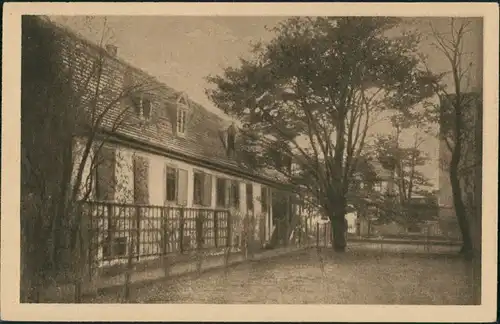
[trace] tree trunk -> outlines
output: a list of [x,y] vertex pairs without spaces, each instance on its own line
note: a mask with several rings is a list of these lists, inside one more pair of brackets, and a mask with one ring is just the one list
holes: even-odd
[[458,167],[452,164],[450,168],[450,180],[452,189],[453,201],[456,215],[459,227],[461,232],[463,244],[460,253],[467,255],[472,252],[472,242],[470,232],[470,228],[466,213],[466,211],[462,196],[462,193],[459,180],[457,171]]
[[346,210],[345,203],[339,202],[333,206],[333,211],[330,216],[332,234],[333,238],[332,242],[333,250],[336,252],[345,252],[346,246],[346,233],[345,218],[345,214]]
[[338,216],[334,217],[334,221],[332,222],[333,244],[333,248],[335,252],[345,252],[346,246],[345,224],[344,220],[344,216]]

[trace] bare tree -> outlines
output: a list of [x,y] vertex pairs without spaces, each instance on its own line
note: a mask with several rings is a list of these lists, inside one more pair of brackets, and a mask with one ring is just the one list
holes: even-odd
[[477,212],[468,212],[466,204],[467,198],[464,194],[465,184],[463,174],[469,170],[477,171],[477,166],[481,163],[480,154],[467,153],[474,145],[481,146],[480,138],[471,139],[478,136],[476,121],[481,119],[482,103],[481,99],[482,91],[474,91],[471,87],[472,69],[475,65],[469,57],[472,53],[466,51],[465,42],[468,35],[472,33],[473,20],[465,18],[450,18],[447,31],[439,31],[432,23],[430,27],[433,46],[442,54],[448,64],[449,71],[445,73],[451,75],[451,91],[443,84],[435,83],[435,91],[439,96],[441,104],[432,106],[430,110],[430,118],[440,123],[440,138],[445,144],[451,155],[446,169],[449,173],[455,212],[462,236],[463,244],[461,251],[467,255],[473,252],[473,235],[470,223],[475,221],[473,217]]
[[[22,194],[23,211],[21,215],[23,244],[23,281],[26,288],[21,296],[24,301],[38,301],[41,286],[57,277],[71,275],[80,283],[83,273],[79,272],[88,257],[89,223],[79,208],[79,202],[94,198],[97,191],[96,170],[104,165],[110,165],[104,150],[108,138],[124,127],[134,124],[151,121],[151,111],[145,105],[136,106],[134,99],[137,94],[154,91],[154,83],[147,78],[135,78],[118,64],[113,53],[104,49],[108,29],[105,19],[99,44],[95,45],[82,40],[66,30],[41,17],[25,16],[23,21],[22,74]],[[114,189],[121,184],[110,177],[106,186]],[[141,119],[133,118],[133,110],[142,112]],[[101,192],[103,199],[109,199],[110,192]]]

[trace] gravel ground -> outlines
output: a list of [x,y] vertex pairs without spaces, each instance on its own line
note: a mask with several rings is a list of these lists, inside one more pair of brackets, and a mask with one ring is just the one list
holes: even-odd
[[[395,304],[418,305],[463,305],[472,303],[472,292],[470,270],[470,264],[456,256],[413,254],[379,253],[372,251],[353,251],[340,255],[325,251],[318,254],[315,249],[300,254],[263,261],[241,264],[230,269],[226,276],[223,270],[210,272],[197,276],[182,277],[177,280],[152,284],[133,290],[131,298],[131,303],[206,303],[210,304],[225,303],[283,304]],[[96,302],[114,302],[115,296],[101,296]]]

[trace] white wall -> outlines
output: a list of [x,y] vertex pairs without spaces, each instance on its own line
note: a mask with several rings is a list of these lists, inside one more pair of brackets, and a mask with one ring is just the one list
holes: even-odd
[[[154,154],[148,153],[114,145],[106,145],[115,149],[116,156],[115,175],[116,184],[115,191],[115,202],[132,204],[134,202],[133,195],[134,191],[133,170],[133,163],[134,155],[140,156],[146,158],[149,162],[148,178],[149,201],[150,205],[161,206],[165,204],[165,178],[164,169],[165,165],[185,170],[188,172],[187,201],[186,207],[193,207],[193,174],[195,169],[206,173],[212,175],[212,187],[211,208],[215,208],[216,204],[216,178],[221,177],[232,180],[239,181],[240,197],[240,204],[239,211],[243,214],[247,213],[246,198],[246,184],[251,183],[253,187],[253,195],[254,215],[258,217],[264,217],[265,233],[265,239],[269,240],[271,236],[273,224],[272,219],[272,200],[269,196],[269,213],[262,210],[261,197],[261,192],[262,184],[209,169],[197,166],[181,161]],[[80,161],[85,142],[83,139],[76,139],[74,145],[75,160]],[[85,179],[89,175],[90,169],[90,157],[85,165],[83,177]],[[258,230],[255,235],[259,235]],[[257,220],[256,225],[260,224]]]
[[347,221],[348,227],[347,229],[348,233],[352,233],[352,234],[356,233],[356,227],[357,213],[355,212],[351,212],[353,213],[347,213],[345,216],[345,217]]
[[[115,192],[115,200],[119,202],[133,203],[133,191],[134,187],[133,178],[133,159],[134,155],[140,156],[146,158],[149,162],[149,181],[148,185],[149,193],[150,205],[160,206],[164,205],[165,190],[164,167],[167,165],[188,171],[187,207],[193,207],[193,174],[195,169],[206,173],[212,175],[212,187],[211,208],[215,208],[216,204],[216,178],[221,177],[232,180],[239,180],[240,198],[240,204],[239,211],[243,213],[247,213],[246,198],[246,184],[251,183],[253,187],[253,195],[254,213],[256,216],[261,215],[262,211],[261,200],[261,184],[236,177],[206,168],[200,167],[181,161],[154,154],[137,151],[129,148],[114,146],[116,154],[115,178],[117,184]],[[265,225],[272,223],[272,207],[271,212],[266,218]],[[269,239],[270,235],[270,228],[266,228],[266,238]],[[75,144],[75,150],[80,151],[82,144]],[[86,168],[88,174],[90,168]]]

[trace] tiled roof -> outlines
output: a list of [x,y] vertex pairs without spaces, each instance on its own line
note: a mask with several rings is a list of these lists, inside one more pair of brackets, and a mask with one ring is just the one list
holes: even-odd
[[[189,105],[185,136],[176,136],[175,131],[175,126],[177,106],[176,99],[181,93],[166,85],[144,71],[129,64],[116,56],[111,56],[95,44],[72,31],[51,21],[44,21],[50,24],[64,36],[68,39],[70,44],[82,44],[89,49],[88,56],[93,51],[99,51],[108,57],[110,62],[115,64],[115,70],[127,70],[132,72],[135,77],[147,79],[152,85],[154,95],[152,116],[150,121],[146,122],[142,120],[131,111],[127,111],[125,118],[128,124],[115,131],[123,136],[172,151],[178,152],[186,156],[205,160],[233,170],[250,172],[250,170],[242,170],[242,166],[237,163],[235,159],[228,156],[223,138],[229,125],[220,117],[188,98]],[[114,119],[121,110],[117,109],[108,113],[107,118],[103,123],[104,128],[110,129]],[[276,177],[260,174],[255,178],[264,178],[269,181],[277,181]]]

